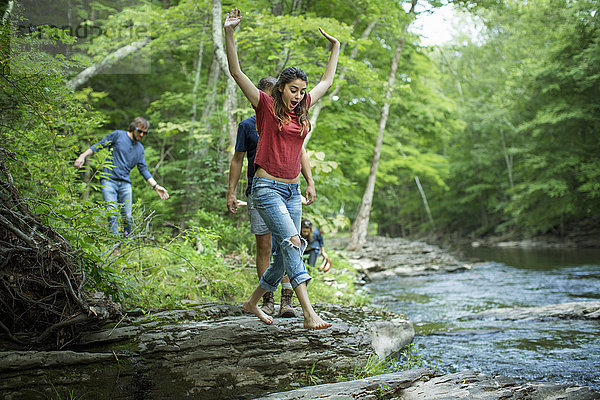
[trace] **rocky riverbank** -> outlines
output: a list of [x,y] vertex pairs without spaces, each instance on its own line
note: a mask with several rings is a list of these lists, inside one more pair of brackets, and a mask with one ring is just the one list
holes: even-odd
[[472,265],[457,259],[452,255],[436,246],[420,241],[410,241],[400,238],[390,238],[374,236],[369,238],[362,250],[353,252],[345,252],[344,248],[347,243],[344,239],[336,238],[328,241],[332,247],[343,253],[351,264],[358,270],[360,275],[359,284],[388,278],[394,276],[408,276],[425,275],[450,272],[463,272],[471,269]]
[[346,240],[339,238],[327,241],[331,246],[343,254],[359,273],[359,284],[385,279],[395,276],[413,276],[443,273],[462,272],[469,270],[473,267],[472,264],[459,260],[452,255],[438,247],[421,241],[411,241],[400,238],[391,238],[375,236],[370,238],[360,251],[350,252],[345,252]]

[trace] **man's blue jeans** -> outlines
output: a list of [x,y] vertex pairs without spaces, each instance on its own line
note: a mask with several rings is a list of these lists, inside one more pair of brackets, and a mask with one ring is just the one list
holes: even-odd
[[305,251],[303,255],[303,258],[307,258],[308,255],[308,259],[307,263],[308,263],[310,267],[315,267],[317,259],[319,255],[320,251],[319,249],[312,248],[310,249]]
[[132,188],[131,183],[117,180],[103,179],[101,181],[102,187],[101,191],[105,202],[106,202],[112,207],[112,212],[108,219],[109,229],[117,236],[119,232],[118,217],[119,211],[122,215],[125,235],[129,234],[132,230],[133,221],[132,216]]
[[[302,210],[302,204],[299,183],[291,184],[254,176],[251,195],[253,203],[271,232],[275,243],[278,245],[277,250],[273,255],[273,260],[269,267],[260,280],[259,284],[263,289],[274,292],[286,272],[293,288],[304,282],[308,283],[311,279],[302,260],[302,253],[307,243],[299,235]],[[290,240],[292,236],[299,236],[303,248],[296,247]]]

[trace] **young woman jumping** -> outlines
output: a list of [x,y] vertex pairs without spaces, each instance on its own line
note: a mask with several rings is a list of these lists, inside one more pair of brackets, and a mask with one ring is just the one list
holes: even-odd
[[302,207],[300,188],[301,150],[305,138],[310,129],[308,114],[309,107],[320,99],[332,85],[339,56],[340,42],[319,28],[320,32],[332,45],[330,57],[321,81],[307,94],[307,76],[301,69],[294,67],[287,68],[281,73],[271,96],[259,90],[240,68],[234,36],[234,28],[240,24],[242,17],[240,10],[234,7],[227,15],[224,25],[229,70],[232,76],[256,112],[259,138],[255,160],[256,171],[252,187],[253,202],[272,234],[280,250],[273,256],[273,261],[261,278],[258,286],[243,306],[245,310],[254,314],[265,323],[272,324],[273,318],[258,308],[258,302],[267,291],[275,291],[286,271],[302,308],[304,316],[304,327],[308,329],[324,329],[333,325],[322,320],[315,312],[310,302],[306,285],[311,279],[302,260],[302,252],[307,244],[299,236]]

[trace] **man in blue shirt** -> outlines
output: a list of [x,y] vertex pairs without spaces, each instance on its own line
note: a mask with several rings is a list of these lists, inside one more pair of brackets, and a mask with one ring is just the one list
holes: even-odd
[[[262,276],[269,266],[272,250],[272,242],[271,233],[251,201],[252,183],[255,171],[254,162],[259,136],[256,127],[256,117],[255,115],[239,123],[234,156],[231,161],[227,197],[227,205],[230,212],[237,213],[238,201],[236,195],[236,189],[241,173],[245,154],[248,160],[247,173],[248,185],[246,191],[248,210],[250,221],[250,230],[256,239],[256,263],[258,278]],[[282,317],[296,317],[295,311],[291,303],[294,292],[287,276],[283,277],[279,315]],[[312,177],[309,160],[306,151],[302,148],[302,173],[308,184],[306,191],[308,204],[313,202],[316,194]],[[275,313],[273,292],[268,292],[263,296],[262,311],[270,315]],[[259,81],[257,88],[270,95],[277,81],[274,77],[265,77]]]
[[102,148],[109,147],[108,165],[104,166],[101,175],[102,193],[103,199],[113,207],[113,213],[108,218],[109,229],[117,235],[119,230],[117,213],[120,208],[124,223],[124,232],[125,236],[132,231],[132,190],[130,176],[130,171],[136,166],[141,174],[161,199],[165,199],[169,197],[167,190],[156,182],[149,171],[145,159],[145,151],[141,142],[144,136],[148,134],[149,124],[147,120],[141,117],[137,117],[130,123],[128,131],[116,130],[88,149],[79,156],[74,164],[76,168],[80,168],[85,163],[85,159],[95,153]]

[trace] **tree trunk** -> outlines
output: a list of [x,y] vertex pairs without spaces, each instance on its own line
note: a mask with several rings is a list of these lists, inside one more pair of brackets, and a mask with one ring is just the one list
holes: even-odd
[[3,15],[2,21],[2,25],[5,25],[11,16],[14,5],[14,0],[9,0],[7,4],[7,6]]
[[[200,82],[204,45],[204,40],[200,40],[200,46],[198,54],[196,71],[195,75],[194,84],[192,91],[192,108],[191,125],[188,138],[188,146],[187,144],[188,151],[187,156],[186,171],[192,171],[192,162],[195,161],[194,153],[196,150],[197,143],[195,133],[195,124],[197,116],[198,90]],[[205,27],[202,33],[202,38],[204,37],[205,31]]]
[[226,97],[224,104],[224,113],[227,119],[225,126],[228,140],[228,164],[230,163],[234,153],[238,125],[235,111],[237,108],[237,85],[235,81],[231,76],[229,72],[225,51],[223,46],[222,29],[222,8],[220,0],[213,0],[213,16],[212,20],[213,28],[213,44],[216,58],[223,73],[227,78]]
[[226,94],[225,109],[227,117],[228,148],[227,154],[228,154],[228,165],[230,164],[234,154],[237,135],[237,128],[238,124],[237,119],[237,114],[234,112],[237,108],[237,84],[230,76],[227,82]]
[[[419,177],[416,174],[414,178],[417,187],[421,196],[429,221],[433,229],[434,223],[430,209],[428,203],[426,195],[421,185]],[[401,149],[401,153],[404,159],[406,159],[407,158],[401,147],[401,143],[399,143]]]
[[272,0],[271,3],[271,11],[274,16],[278,16],[282,15],[283,11],[283,0]]
[[507,168],[508,176],[511,190],[514,186],[513,178],[512,173],[513,159],[512,155],[508,154],[504,133],[504,132],[501,128],[500,130],[501,138],[502,142],[504,157]]
[[302,0],[293,0],[292,3],[291,15],[298,15],[299,13],[300,8],[302,4]]
[[[377,171],[381,152],[385,127],[389,113],[389,103],[386,101],[382,108],[379,124],[379,133],[374,151],[369,175],[359,211],[352,227],[351,242],[347,249],[351,250],[360,250],[365,243],[368,229],[370,212],[372,203]],[[401,40],[398,44],[396,55],[399,57],[400,52],[403,41]],[[388,100],[391,96],[391,90],[386,91],[386,100]],[[395,75],[394,64],[397,66],[396,57],[394,57],[394,62],[392,65],[392,69]]]
[[[508,153],[505,137],[503,129],[500,129],[501,136],[504,154],[505,161],[507,166],[509,181],[511,189],[515,188],[514,187],[513,173],[513,155]],[[513,132],[517,129],[504,117],[504,121],[510,128]]]
[[200,165],[202,157],[208,153],[208,147],[201,147],[202,142],[201,137],[212,131],[212,126],[211,117],[215,107],[217,90],[218,79],[220,75],[220,69],[215,57],[213,57],[208,75],[207,92],[200,120],[203,125],[200,132],[194,136],[195,145],[188,152],[188,158],[187,163],[190,167],[186,170],[185,185],[185,198],[183,202],[184,208],[180,226],[184,227],[188,213],[198,208],[198,184],[196,180],[201,167]]
[[[348,247],[349,250],[359,250],[365,244],[366,240],[372,203],[378,165],[380,158],[383,139],[390,107],[389,102],[392,95],[399,61],[405,41],[405,36],[403,35],[398,42],[388,78],[388,84],[378,126],[379,135],[377,139],[367,183],[359,211],[352,227],[351,237],[351,241]],[[413,13],[418,0],[412,0],[412,4],[409,13]],[[408,28],[408,23],[403,28],[403,34],[405,34]]]
[[415,176],[414,179],[422,199],[429,221],[433,229],[434,223],[434,222],[428,203],[426,195],[423,189],[418,176]]
[[[212,17],[212,31],[213,57],[208,76],[207,91],[205,102],[200,120],[203,124],[202,134],[206,135],[213,131],[213,125],[211,119],[213,113],[215,109],[219,78],[225,61],[225,56],[222,45],[221,2],[218,0],[213,0]],[[187,162],[188,166],[185,188],[185,194],[183,219],[179,222],[181,226],[185,226],[185,218],[188,213],[198,208],[198,200],[197,195],[198,185],[194,178],[198,175],[196,171],[199,167],[201,157],[208,152],[208,148],[201,148],[198,139],[198,135],[194,135],[194,145],[188,152],[188,158]]]

